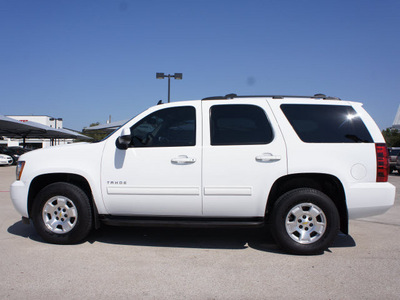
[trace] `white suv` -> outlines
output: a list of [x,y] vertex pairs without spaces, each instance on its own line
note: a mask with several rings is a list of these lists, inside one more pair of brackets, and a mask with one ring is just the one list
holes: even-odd
[[79,242],[86,238],[93,228],[98,228],[101,223],[118,225],[259,226],[269,224],[277,243],[287,251],[300,254],[320,253],[331,245],[339,230],[348,234],[348,219],[384,213],[394,204],[395,187],[387,182],[389,169],[387,151],[381,132],[360,103],[345,101],[319,94],[311,97],[277,96],[239,96],[231,94],[224,97],[213,97],[195,101],[178,102],[154,106],[135,117],[102,141],[90,144],[85,143],[49,148],[25,154],[20,158],[17,168],[17,180],[11,185],[11,197],[15,207],[25,221],[31,219],[38,233],[47,242],[65,244]]

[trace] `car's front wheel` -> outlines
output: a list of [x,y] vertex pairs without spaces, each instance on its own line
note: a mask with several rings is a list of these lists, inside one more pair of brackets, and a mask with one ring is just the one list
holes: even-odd
[[32,211],[32,220],[35,228],[38,233],[46,242],[58,244],[71,244],[79,242],[86,238],[92,229],[93,225],[93,215],[90,203],[86,193],[76,186],[69,183],[61,182],[48,185],[40,191],[34,200]]
[[327,195],[317,190],[309,188],[300,188],[288,192],[282,195],[275,204],[272,214],[272,232],[275,240],[283,249],[291,253],[298,254],[316,254],[321,253],[331,245],[336,237],[339,229],[339,214],[335,204]]

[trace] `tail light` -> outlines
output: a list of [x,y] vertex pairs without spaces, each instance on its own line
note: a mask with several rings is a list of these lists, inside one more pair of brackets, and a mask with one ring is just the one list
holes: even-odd
[[385,143],[379,143],[375,144],[376,151],[377,165],[377,177],[376,181],[379,182],[386,182],[388,181],[389,169],[390,168],[389,161],[388,151]]

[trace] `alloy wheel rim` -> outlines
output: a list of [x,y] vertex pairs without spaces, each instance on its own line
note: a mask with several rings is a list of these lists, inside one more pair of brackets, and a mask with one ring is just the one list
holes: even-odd
[[78,212],[76,207],[72,201],[68,198],[63,196],[54,196],[48,200],[45,204],[43,208],[42,215],[45,226],[52,232],[59,234],[63,234],[67,233],[72,230],[75,226],[77,222],[78,218]]
[[327,224],[327,220],[323,210],[316,205],[312,203],[301,203],[291,208],[285,219],[285,224],[286,230],[289,236],[295,241],[301,244],[310,244],[314,243],[320,239],[324,234],[326,230]]

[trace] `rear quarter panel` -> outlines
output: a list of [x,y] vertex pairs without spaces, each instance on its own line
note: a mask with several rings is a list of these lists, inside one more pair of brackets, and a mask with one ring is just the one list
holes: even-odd
[[[316,100],[312,100],[310,104],[327,105],[351,105],[361,117],[375,143],[313,143],[307,143],[302,141],[294,130],[279,106],[284,103],[304,104],[304,100],[289,100],[285,99],[284,101],[276,100],[271,100],[270,104],[279,123],[284,136],[287,147],[288,170],[288,174],[315,173],[327,174],[332,175],[339,179],[345,190],[347,205],[350,217],[359,217],[366,214],[373,215],[375,210],[376,214],[388,209],[393,201],[392,197],[393,189],[390,184],[376,184],[376,155],[375,144],[384,142],[381,132],[374,121],[362,107],[360,103],[344,101]],[[381,190],[384,199],[380,199],[377,195]],[[371,187],[371,195],[369,198],[367,190]]]

